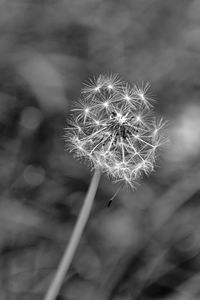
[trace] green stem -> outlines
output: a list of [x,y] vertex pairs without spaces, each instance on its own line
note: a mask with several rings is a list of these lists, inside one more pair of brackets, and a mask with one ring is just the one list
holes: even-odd
[[67,247],[58,267],[56,273],[48,290],[44,298],[44,300],[55,300],[58,294],[71,263],[77,247],[81,238],[84,229],[91,211],[93,202],[98,186],[101,174],[99,170],[95,170],[95,172],[92,179],[86,196],[80,213],[76,224],[69,242],[68,247]]

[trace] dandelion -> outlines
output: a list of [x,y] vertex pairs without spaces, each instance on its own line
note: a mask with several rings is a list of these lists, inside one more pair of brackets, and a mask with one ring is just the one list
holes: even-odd
[[160,133],[165,124],[162,119],[156,119],[153,109],[152,100],[149,94],[149,84],[135,85],[131,85],[123,81],[116,75],[100,75],[86,83],[82,90],[80,99],[76,104],[69,119],[66,130],[65,138],[68,149],[73,153],[75,157],[86,162],[94,172],[92,180],[82,208],[67,248],[59,265],[57,271],[50,287],[46,295],[45,300],[55,300],[68,270],[88,219],[99,182],[101,173],[106,173],[114,182],[122,182],[133,188],[140,178],[145,174],[151,173],[154,169],[157,150],[163,142],[163,138]]
[[66,129],[66,140],[69,148],[77,158],[86,160],[93,169],[97,169],[111,177],[113,181],[120,182],[125,182],[133,188],[143,174],[148,174],[154,170],[155,158],[156,151],[162,143],[162,138],[160,135],[160,129],[164,126],[164,122],[155,118],[152,106],[152,101],[148,94],[149,84],[143,85],[140,88],[137,84],[132,87],[118,78],[117,75],[109,76],[101,75],[85,85],[82,90],[82,98],[79,103],[80,108],[73,111],[73,120],[70,124],[70,127]]

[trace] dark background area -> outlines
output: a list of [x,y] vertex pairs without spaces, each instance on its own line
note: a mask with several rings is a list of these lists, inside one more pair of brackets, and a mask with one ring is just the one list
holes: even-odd
[[168,120],[167,135],[170,141],[161,150],[155,172],[141,181],[136,191],[120,190],[109,209],[106,204],[119,187],[103,176],[98,190],[90,219],[58,299],[83,300],[145,300],[156,299],[179,300],[200,300],[200,167],[200,0],[194,0],[115,0],[39,0],[0,0],[0,300],[42,299],[65,248],[79,212],[92,175],[86,166],[77,161],[66,151],[63,136],[69,111],[79,96],[83,81],[96,74],[108,72],[118,73],[122,78],[130,82],[150,81],[152,94],[156,100],[155,109],[158,115],[162,115]]

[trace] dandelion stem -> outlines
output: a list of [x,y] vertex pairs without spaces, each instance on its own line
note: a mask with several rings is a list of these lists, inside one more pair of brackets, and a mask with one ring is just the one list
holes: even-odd
[[99,170],[95,170],[95,172],[91,181],[89,189],[86,196],[80,213],[76,224],[72,234],[71,238],[63,256],[57,269],[56,273],[48,290],[45,297],[44,296],[44,300],[55,300],[58,294],[71,263],[76,250],[82,235],[83,231],[88,220],[89,215],[91,211],[93,202],[98,186],[101,174]]

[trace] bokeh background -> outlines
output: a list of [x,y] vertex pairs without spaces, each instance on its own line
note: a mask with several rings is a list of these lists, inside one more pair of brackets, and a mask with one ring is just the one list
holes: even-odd
[[144,177],[136,191],[120,190],[109,209],[106,205],[118,188],[103,176],[98,190],[90,219],[68,275],[58,298],[68,300],[145,300],[156,299],[179,300],[200,300],[200,162],[200,0],[194,0],[56,0],[0,0],[0,300],[42,299],[68,241],[92,176],[86,166],[74,160],[66,150],[63,135],[69,110],[79,96],[82,82],[92,75],[113,71],[129,82],[149,81],[156,102],[155,109],[158,115],[162,115],[168,120],[167,133],[169,141],[161,151],[155,172],[149,178]]

